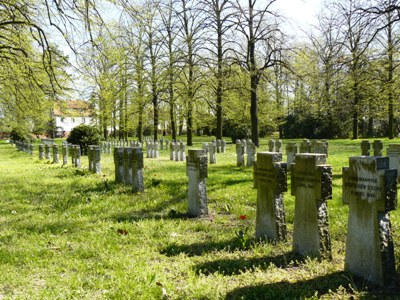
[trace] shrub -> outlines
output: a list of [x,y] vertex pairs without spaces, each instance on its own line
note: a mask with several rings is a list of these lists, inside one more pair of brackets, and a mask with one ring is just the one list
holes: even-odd
[[13,141],[27,142],[31,139],[28,138],[28,133],[26,132],[21,128],[13,128],[10,133],[10,139],[15,140]]
[[92,126],[82,124],[72,129],[71,133],[67,139],[68,143],[79,145],[83,154],[87,154],[87,150],[89,145],[98,145],[99,143],[99,138],[100,138],[98,129]]

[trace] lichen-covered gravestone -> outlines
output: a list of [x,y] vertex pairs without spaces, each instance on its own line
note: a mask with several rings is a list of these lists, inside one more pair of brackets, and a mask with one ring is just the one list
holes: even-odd
[[394,284],[396,277],[393,243],[391,231],[390,215],[390,211],[396,209],[397,203],[397,171],[393,169],[389,169],[389,158],[376,156],[372,157],[364,156],[349,158],[349,167],[343,168],[343,202],[349,205],[349,214],[346,244],[345,266],[345,270],[363,278],[371,282],[384,286],[390,286]]
[[62,146],[62,151],[63,161],[63,165],[67,165],[68,163],[68,144],[65,144],[65,142]]
[[74,165],[76,168],[80,168],[81,166],[81,149],[79,145],[73,145],[72,148],[73,146],[74,156]]
[[400,144],[389,144],[389,146],[387,150],[387,155],[389,158],[389,168],[392,169],[396,169],[397,171],[397,178],[399,178],[400,174]]
[[268,141],[268,151],[271,152],[275,152],[275,140],[271,139]]
[[369,156],[370,154],[371,145],[369,141],[367,140],[363,140],[361,143],[361,155],[364,156]]
[[50,160],[50,146],[49,144],[45,144],[45,158],[46,160]]
[[240,140],[236,140],[236,146],[237,162],[237,166],[240,167],[244,165],[244,154],[242,144]]
[[375,140],[373,143],[374,156],[382,156],[383,146],[383,142],[380,140]]
[[143,172],[144,164],[142,148],[136,147],[138,148],[132,148],[132,180],[133,192],[137,193],[138,192],[143,192],[145,187],[144,184],[144,176]]
[[186,143],[185,145],[182,141],[180,144],[180,161],[185,161],[186,159]]
[[331,247],[328,217],[327,202],[332,196],[332,171],[331,166],[325,165],[327,157],[323,154],[297,154],[296,161],[292,166],[292,171],[291,194],[296,197],[295,204],[294,226],[293,239],[293,247],[294,251],[304,256],[320,257],[331,258]]
[[217,153],[221,153],[221,141],[222,140],[218,139],[216,141],[216,151]]
[[300,145],[299,152],[302,153],[311,153],[311,142],[307,139],[303,139],[303,140]]
[[216,143],[214,140],[213,142],[209,144],[209,163],[212,164],[216,164]]
[[298,151],[298,147],[296,143],[289,143],[286,145],[286,149],[287,161],[288,168],[290,171],[290,168],[291,164],[295,162],[295,156],[297,155]]
[[275,152],[282,152],[282,141],[278,139],[278,140],[275,141]]
[[123,151],[124,151],[122,147],[114,147],[114,155],[115,175],[115,181],[118,183],[123,183],[125,179],[124,178],[124,172],[123,155]]
[[170,160],[173,161],[174,161],[175,153],[174,154],[175,144],[172,140],[171,143],[169,145],[170,149],[169,147],[170,151]]
[[39,147],[39,158],[40,160],[44,159],[44,146],[43,144],[39,144],[38,149]]
[[59,163],[59,154],[58,145],[54,144],[52,145],[53,159],[53,163]]
[[208,214],[208,207],[206,185],[206,179],[208,175],[208,160],[204,150],[188,149],[187,166],[186,170],[188,178],[188,215],[196,217],[202,216]]
[[100,147],[101,146],[95,145],[92,150],[93,169],[93,172],[97,174],[101,174],[101,151]]
[[123,180],[124,184],[130,185],[133,183],[132,174],[132,148],[130,147],[125,147],[127,148],[123,148],[123,167],[124,173]]
[[257,161],[256,166],[254,169],[255,180],[257,189],[257,203],[256,226],[256,238],[280,241],[285,240],[287,232],[286,230],[285,213],[283,199],[283,192],[287,191],[287,170],[286,163],[282,163],[282,153],[272,152],[263,152],[257,154]]
[[227,141],[223,140],[221,142],[221,152],[224,153],[226,152],[226,142]]
[[248,167],[252,167],[255,160],[256,150],[255,144],[253,143],[251,139],[248,139],[247,142],[247,164],[246,164]]

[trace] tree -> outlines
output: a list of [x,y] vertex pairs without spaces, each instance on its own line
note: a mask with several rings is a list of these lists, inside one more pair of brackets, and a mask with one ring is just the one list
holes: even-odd
[[[247,45],[239,45],[242,47],[237,52],[237,62],[248,71],[250,79],[250,94],[251,104],[250,108],[252,141],[259,147],[259,130],[258,107],[258,89],[262,74],[266,69],[279,62],[274,58],[273,54],[280,51],[282,48],[281,44],[282,40],[276,40],[275,33],[280,30],[276,22],[277,14],[272,11],[271,7],[276,0],[268,0],[261,10],[257,8],[257,0],[248,0],[248,7],[243,7],[240,0],[236,0],[236,8],[238,20],[236,24],[236,30],[242,34]],[[257,47],[260,41],[264,41],[263,49],[264,55],[257,53]]]

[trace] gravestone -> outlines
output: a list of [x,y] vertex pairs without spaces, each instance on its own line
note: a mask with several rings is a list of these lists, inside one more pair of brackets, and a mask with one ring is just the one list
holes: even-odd
[[221,142],[221,152],[224,153],[226,152],[226,142],[227,141],[223,140]]
[[39,159],[42,160],[44,159],[44,146],[43,144],[39,144],[38,149],[39,147]]
[[115,175],[115,182],[120,183],[124,183],[124,170],[123,157],[123,153],[124,149],[121,147],[116,146],[115,148],[114,146],[114,151],[113,156],[114,154]]
[[247,167],[252,167],[255,160],[256,150],[255,144],[249,139],[247,141]]
[[159,156],[159,146],[158,142],[154,142],[153,145],[153,153],[152,157],[154,158],[158,158]]
[[175,144],[174,146],[175,143],[173,142],[171,142],[169,146],[170,148],[170,160],[173,161],[175,156],[174,153]]
[[32,157],[33,153],[33,145],[31,144],[29,144],[29,148],[28,152]]
[[170,149],[169,146],[169,141],[167,138],[166,143],[166,150]]
[[45,144],[45,158],[46,160],[50,160],[50,146],[49,144]]
[[188,178],[188,214],[191,216],[197,217],[205,215],[208,215],[207,190],[206,192],[206,179],[208,175],[208,160],[204,150],[188,149],[187,166],[186,170]]
[[240,167],[244,165],[244,154],[242,145],[240,139],[236,140],[236,146],[237,162],[237,166]]
[[144,166],[143,153],[141,148],[137,147],[132,149],[132,180],[133,192],[137,193],[139,192],[143,192],[145,187],[144,184],[144,177],[143,170]]
[[311,142],[307,139],[303,139],[302,143],[301,141],[299,152],[302,153],[311,153]]
[[275,152],[275,141],[272,139],[271,138],[268,142],[268,151],[271,152]]
[[93,145],[89,145],[88,148],[87,152],[88,160],[88,168],[90,172],[93,172],[94,168],[93,153],[92,154],[93,150]]
[[150,158],[151,156],[151,146],[150,142],[146,141],[146,158]]
[[202,148],[205,152],[206,155],[208,155],[209,151],[209,144],[207,143],[203,143]]
[[212,164],[216,164],[216,144],[217,143],[213,142],[209,144],[209,163]]
[[100,146],[96,145],[94,146],[93,147],[92,152],[93,168],[93,172],[97,174],[101,174],[101,151]]
[[387,155],[389,158],[389,168],[392,169],[396,169],[397,171],[397,178],[399,178],[400,176],[400,144],[389,144],[389,146],[387,150]]
[[257,190],[256,234],[256,239],[265,239],[279,241],[286,240],[287,231],[286,228],[285,213],[283,201],[283,192],[287,192],[287,164],[282,162],[282,153],[272,152],[263,152],[257,154],[257,161],[254,174]]
[[280,152],[278,153],[282,152],[282,141],[278,139],[278,140],[275,141],[275,152]]
[[346,244],[345,265],[345,270],[369,281],[384,286],[392,286],[396,280],[394,249],[391,230],[390,211],[396,209],[397,203],[397,171],[389,168],[389,158],[378,156],[371,157],[367,156],[349,157],[349,167],[343,168],[343,203],[349,204],[349,213]]
[[325,165],[327,157],[323,154],[307,154],[296,154],[296,161],[292,166],[292,172],[291,193],[295,198],[294,230],[293,233],[293,247],[294,251],[304,256],[320,257],[331,258],[331,246],[329,230],[327,200],[332,198],[332,170],[331,166]]
[[369,141],[367,140],[363,140],[361,143],[361,155],[364,156],[368,156],[370,155],[370,151],[371,145]]
[[373,145],[374,156],[382,156],[383,154],[382,155],[383,148],[383,144],[381,140],[374,140]]
[[186,146],[182,141],[180,144],[180,161],[185,161],[186,159]]
[[324,154],[328,157],[328,148],[327,143],[320,141],[316,141],[313,143],[312,150],[313,153]]
[[79,145],[73,145],[72,148],[73,146],[74,154],[74,165],[76,168],[80,168],[81,166],[81,149]]
[[289,171],[290,169],[291,164],[295,162],[295,158],[298,153],[298,147],[296,143],[288,143],[286,146],[287,163],[288,169]]
[[243,154],[246,154],[247,146],[246,139],[242,139],[241,142],[241,143],[243,150]]
[[67,165],[68,163],[68,144],[65,144],[65,142],[62,146],[62,151],[63,161],[63,165]]
[[161,138],[160,141],[160,150],[164,150],[164,138]]
[[218,139],[216,141],[216,151],[217,153],[221,153],[221,141],[222,140]]
[[129,185],[133,184],[132,169],[132,148],[128,147],[127,147],[123,149],[123,168],[124,172],[123,181],[125,184],[129,184]]
[[54,144],[52,145],[53,159],[53,163],[59,163],[59,156],[58,145]]
[[177,141],[174,145],[175,161],[179,161],[180,159],[180,141]]

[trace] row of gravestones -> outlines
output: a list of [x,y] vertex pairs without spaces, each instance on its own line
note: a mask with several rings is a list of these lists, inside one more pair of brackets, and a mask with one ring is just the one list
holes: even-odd
[[[394,253],[394,246],[391,233],[390,211],[395,209],[397,204],[397,170],[389,169],[389,158],[380,156],[360,156],[349,158],[349,167],[343,167],[343,203],[349,204],[349,212],[345,260],[345,270],[356,275],[383,286],[392,286],[396,280]],[[327,205],[327,200],[332,198],[332,167],[326,164],[326,154],[301,153],[296,155],[296,162],[291,165],[291,192],[295,197],[295,207],[293,237],[293,250],[304,256],[331,258],[331,246]],[[274,152],[262,152],[257,154],[257,160],[254,166],[255,185],[257,193],[256,239],[278,240],[286,240],[287,235],[283,197],[283,193],[287,191],[287,164],[282,161],[282,153]],[[208,161],[205,150],[193,150],[188,151],[187,174],[189,179],[188,194],[188,213],[193,216],[200,216],[208,214],[206,184]]]
[[134,192],[140,192],[144,191],[144,164],[143,153],[142,148],[138,147],[115,147],[113,155],[114,155],[115,175],[115,181],[118,183],[122,183],[127,185],[131,185]]
[[170,153],[170,160],[173,161],[185,161],[186,159],[186,144],[185,144],[179,140],[175,142],[173,141],[169,143],[168,144],[168,139],[167,141],[167,147],[169,147]]
[[[394,284],[396,277],[393,240],[391,232],[390,211],[397,208],[397,170],[389,168],[389,157],[363,155],[349,158],[349,167],[343,167],[343,202],[349,205],[349,216],[346,242],[345,269],[367,280],[384,286]],[[301,153],[296,155],[296,162],[291,165],[291,192],[295,197],[295,206],[293,236],[293,250],[302,255],[331,258],[331,248],[327,204],[327,200],[332,198],[332,169],[326,162],[326,154]],[[287,190],[287,164],[282,161],[282,153],[274,152],[262,152],[257,154],[257,161],[253,163],[255,181],[254,186],[257,190],[256,238],[272,240],[286,240],[287,235],[283,195]],[[194,217],[208,214],[206,179],[208,175],[208,158],[204,150],[189,149],[186,172],[189,179],[188,188],[188,213]],[[135,193],[144,190],[143,171],[143,153],[141,148],[114,147],[115,180],[132,186]],[[93,162],[100,161],[100,146],[89,146],[89,158],[93,157]],[[40,145],[39,146],[39,157],[50,159],[50,145]],[[80,147],[72,144],[72,160],[80,166]],[[52,145],[53,153],[53,162],[58,162],[58,145]],[[382,149],[379,142],[375,140],[373,149]],[[66,157],[68,144],[62,147]],[[382,154],[378,150],[373,154]],[[94,152],[98,156],[92,156]]]
[[101,153],[104,154],[112,154],[112,149],[115,147],[129,147],[127,146],[134,147],[142,147],[142,144],[138,141],[130,140],[126,141],[122,140],[109,140],[111,141],[106,141],[100,142]]
[[225,153],[226,151],[226,142],[227,141],[218,139],[213,141],[209,143],[203,143],[202,148],[209,157],[209,160],[208,160],[210,164],[216,164],[217,162],[216,152],[217,153]]
[[[68,165],[68,157],[71,157],[71,161],[73,166],[77,168],[81,168],[81,149],[79,145],[75,145],[64,143],[62,145],[62,155],[63,165]],[[39,160],[45,159],[50,161],[52,156],[52,163],[59,163],[59,146],[56,144],[38,144]],[[90,156],[89,153],[88,151],[88,156]]]
[[27,153],[31,155],[33,155],[33,145],[30,143],[22,142],[18,141],[14,141],[10,139],[10,141],[9,139],[10,144],[14,144],[16,147],[18,151],[22,151]]

